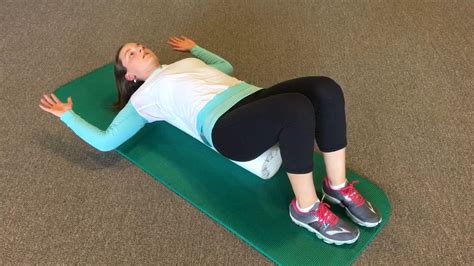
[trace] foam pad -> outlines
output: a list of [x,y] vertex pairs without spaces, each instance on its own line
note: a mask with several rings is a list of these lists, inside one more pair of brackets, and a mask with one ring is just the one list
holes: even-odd
[[282,163],[282,160],[278,144],[275,145],[253,160],[245,162],[241,162],[229,160],[233,162],[263,179],[268,179],[275,175],[279,169]]

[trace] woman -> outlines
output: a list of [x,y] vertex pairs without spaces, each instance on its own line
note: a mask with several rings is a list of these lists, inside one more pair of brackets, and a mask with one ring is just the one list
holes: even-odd
[[322,185],[323,195],[332,203],[339,204],[345,208],[348,215],[356,224],[372,228],[381,222],[381,218],[370,204],[358,192],[352,183],[347,182],[345,170],[346,127],[343,91],[332,79],[325,77],[304,77],[285,81],[265,89],[260,88],[239,80],[231,76],[233,68],[226,60],[202,48],[189,38],[182,36],[172,37],[167,42],[174,50],[192,53],[196,58],[187,58],[168,65],[161,65],[157,56],[149,49],[138,43],[128,43],[119,48],[116,55],[115,74],[119,100],[115,105],[120,111],[106,131],[102,131],[89,124],[73,112],[71,96],[64,104],[53,94],[42,97],[40,106],[43,110],[56,115],[80,137],[93,146],[102,151],[112,150],[131,137],[147,123],[165,120],[201,137],[206,144],[213,147],[223,155],[235,161],[246,161],[254,159],[278,142],[283,163],[295,195],[289,207],[290,218],[297,224],[306,228],[328,243],[341,244],[355,243],[359,236],[359,228],[339,218],[328,209],[329,205],[318,200],[313,182],[313,147],[315,139],[323,155],[327,173]]

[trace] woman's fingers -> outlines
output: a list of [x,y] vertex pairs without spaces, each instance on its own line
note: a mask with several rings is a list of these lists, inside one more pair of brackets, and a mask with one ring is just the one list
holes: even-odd
[[181,40],[176,39],[178,38],[171,39],[170,37],[170,41],[168,42],[172,47],[173,45],[173,49],[177,51],[184,51],[184,48],[182,47],[183,43],[183,41]]
[[51,94],[52,97],[56,103],[63,103],[53,94]]
[[174,40],[171,40],[167,42],[169,43],[169,44],[173,46],[177,46],[180,44],[178,42]]
[[40,108],[45,111],[54,115],[58,117],[60,117],[61,114],[56,110],[50,109],[52,108],[47,108],[41,105],[39,105]]
[[46,107],[51,108],[52,105],[44,99],[41,99],[41,103]]
[[47,112],[50,112],[50,109],[47,108],[40,104],[39,107],[43,110]]
[[170,39],[171,41],[176,43],[182,41],[180,40],[179,39],[175,37],[171,37]]
[[45,106],[40,104],[39,107],[43,110],[49,113],[54,114],[54,112],[52,108],[45,107]]
[[190,45],[194,43],[194,42],[186,37],[187,36],[182,35],[181,38],[179,38],[175,36],[170,37],[167,43],[174,47],[173,48],[174,50],[183,52],[186,51],[190,51],[193,45]]
[[45,95],[43,95],[43,99],[44,99],[49,103],[52,105],[56,104],[51,100],[51,98],[49,96]]
[[177,43],[186,41],[186,39],[189,39],[187,37],[183,36],[181,36],[181,39],[175,36],[171,37],[170,40],[172,40],[172,41]]
[[168,42],[171,46],[178,46],[179,44],[175,42],[170,42],[172,41]]

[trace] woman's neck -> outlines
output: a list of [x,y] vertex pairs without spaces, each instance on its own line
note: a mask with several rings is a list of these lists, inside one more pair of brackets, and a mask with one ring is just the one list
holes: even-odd
[[160,68],[161,68],[161,64],[159,63],[157,63],[147,71],[144,76],[144,80],[145,80],[156,70]]

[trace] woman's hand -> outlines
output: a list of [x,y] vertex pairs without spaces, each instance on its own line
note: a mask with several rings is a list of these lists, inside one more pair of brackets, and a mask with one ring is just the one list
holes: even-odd
[[63,103],[53,94],[51,94],[51,97],[47,95],[43,95],[43,98],[41,98],[41,104],[38,106],[45,111],[50,113],[58,117],[59,117],[65,112],[71,109],[72,109],[72,105],[73,105],[71,97],[68,97],[67,102],[68,103]]
[[174,50],[183,52],[187,52],[191,50],[196,44],[194,41],[184,36],[181,36],[181,38],[174,37],[170,37],[168,41],[168,44],[172,46]]

